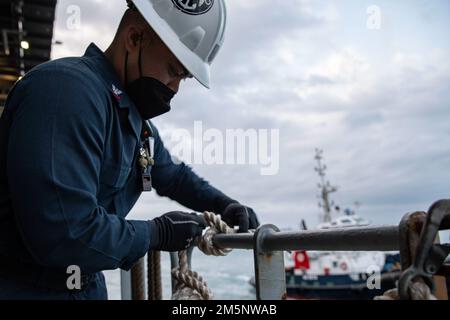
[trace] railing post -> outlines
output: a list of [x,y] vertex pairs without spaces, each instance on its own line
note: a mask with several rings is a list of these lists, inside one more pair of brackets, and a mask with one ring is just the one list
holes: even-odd
[[130,271],[125,271],[121,270],[121,296],[122,300],[146,300],[145,283],[145,263],[142,257]]
[[265,225],[258,228],[254,235],[254,255],[255,273],[256,295],[257,300],[280,300],[286,298],[286,285],[284,259],[284,251],[277,251],[269,252],[265,250],[264,242],[268,234],[279,232],[279,229],[273,225]]
[[148,300],[155,301],[162,300],[162,291],[161,268],[161,251],[149,251],[147,257],[147,294]]
[[145,263],[145,260],[146,259],[142,258],[132,267],[131,272],[132,295],[132,300],[146,300],[146,292],[145,288],[146,282]]
[[121,270],[120,272],[121,280],[121,299],[124,300],[132,300],[132,286],[131,275],[131,271],[126,272],[128,271]]

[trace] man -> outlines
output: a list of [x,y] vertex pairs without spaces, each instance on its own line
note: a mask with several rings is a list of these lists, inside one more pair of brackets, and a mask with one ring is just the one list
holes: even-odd
[[[187,248],[205,227],[205,222],[195,213],[171,212],[150,221],[130,221],[125,218],[142,193],[155,188],[159,195],[168,197],[195,211],[215,211],[231,226],[238,226],[241,233],[259,225],[256,215],[251,209],[230,198],[199,177],[186,164],[174,164],[155,127],[149,120],[170,110],[170,100],[178,91],[181,80],[193,77],[209,87],[209,67],[222,43],[225,26],[225,9],[223,0],[197,1],[195,6],[179,0],[136,0],[130,3],[113,42],[104,54],[92,43],[83,57],[61,59],[38,66],[17,83],[10,94],[0,121],[0,299],[107,299],[104,277],[100,271],[119,268],[129,270],[148,250],[177,251]],[[67,289],[68,266],[78,266],[82,273],[82,288],[76,291]]]

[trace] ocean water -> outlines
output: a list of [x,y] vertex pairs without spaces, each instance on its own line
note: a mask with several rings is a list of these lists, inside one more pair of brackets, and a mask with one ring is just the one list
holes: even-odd
[[[212,257],[206,256],[198,250],[195,250],[192,259],[192,268],[200,274],[207,282],[214,295],[214,299],[233,300],[255,300],[255,290],[249,285],[249,280],[254,276],[253,251],[239,250],[234,251],[225,257]],[[168,300],[171,296],[170,261],[170,257],[168,253],[162,253],[161,258],[161,271],[163,287],[163,299]],[[120,283],[120,271],[106,271],[105,274],[107,283],[109,300],[121,300]]]

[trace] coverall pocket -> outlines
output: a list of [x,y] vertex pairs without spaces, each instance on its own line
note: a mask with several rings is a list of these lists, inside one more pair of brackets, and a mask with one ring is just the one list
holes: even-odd
[[124,166],[119,166],[110,162],[105,162],[103,165],[102,171],[100,179],[100,183],[111,188],[118,189],[122,189],[125,185],[127,181],[130,176],[132,169],[132,167]]

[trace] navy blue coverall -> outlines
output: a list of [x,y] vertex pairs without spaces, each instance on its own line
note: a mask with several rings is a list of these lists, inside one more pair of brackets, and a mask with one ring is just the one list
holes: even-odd
[[[0,123],[0,265],[10,265],[16,272],[0,272],[0,299],[106,299],[107,295],[102,270],[122,269],[128,270],[149,250],[151,238],[148,221],[133,221],[124,219],[142,194],[141,172],[136,160],[141,145],[140,140],[143,123],[137,109],[126,94],[115,71],[100,49],[91,43],[83,57],[60,59],[43,64],[35,68],[16,84],[9,96]],[[168,197],[195,211],[218,210],[231,200],[197,175],[187,165],[173,163],[170,154],[165,148],[156,128],[151,124],[155,140],[155,164],[151,172],[154,187],[159,195]],[[66,275],[66,267],[76,264],[89,279],[89,285],[82,291],[55,290],[46,284],[56,275]],[[25,281],[21,269],[34,273],[33,281]]]

